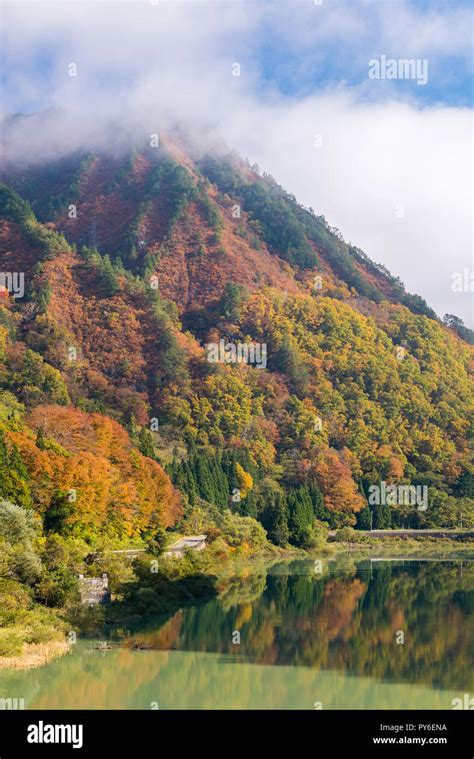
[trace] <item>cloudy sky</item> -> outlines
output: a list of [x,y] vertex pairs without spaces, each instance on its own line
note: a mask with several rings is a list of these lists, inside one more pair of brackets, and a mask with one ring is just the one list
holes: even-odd
[[[150,133],[164,130],[173,121],[183,121],[200,136],[219,137],[271,174],[303,203],[321,214],[349,240],[401,278],[409,290],[423,295],[439,314],[455,313],[474,328],[473,292],[452,290],[453,274],[473,271],[472,228],[472,13],[469,2],[454,0],[305,0],[150,0],[93,2],[61,0],[48,3],[4,0],[0,8],[1,113],[41,113],[41,117],[25,120],[3,145],[10,157],[39,161],[81,145],[114,144],[119,126],[134,139],[146,139]],[[398,78],[370,78],[369,61],[415,59],[428,77],[404,78],[402,69],[393,70]],[[77,76],[70,76],[70,63],[76,64]]]

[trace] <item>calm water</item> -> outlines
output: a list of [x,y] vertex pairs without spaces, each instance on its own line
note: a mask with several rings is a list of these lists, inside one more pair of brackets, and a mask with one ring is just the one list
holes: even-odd
[[[69,654],[35,671],[0,671],[0,697],[25,698],[26,708],[141,709],[290,708],[313,709],[320,703],[323,709],[428,708],[450,710],[452,699],[474,694],[472,656],[474,645],[474,562],[465,561],[411,561],[355,562],[350,566],[324,565],[323,575],[316,573],[313,561],[282,562],[276,565],[254,569],[247,576],[229,580],[221,596],[200,605],[187,608],[135,630],[124,630],[121,645],[103,653],[95,648],[95,641],[80,641]],[[148,650],[133,650],[138,643]],[[240,632],[240,644],[236,644],[236,631]]]

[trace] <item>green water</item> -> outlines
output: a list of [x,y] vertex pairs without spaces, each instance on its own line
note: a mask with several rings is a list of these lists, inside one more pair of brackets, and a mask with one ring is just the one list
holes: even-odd
[[[320,575],[311,561],[282,562],[271,567],[254,568],[247,576],[229,580],[220,596],[196,606],[191,606],[132,630],[123,630],[121,644],[107,651],[97,650],[95,641],[78,641],[71,653],[35,671],[0,671],[0,697],[24,698],[26,708],[139,709],[250,709],[352,709],[452,709],[452,699],[474,694],[472,658],[474,638],[474,561],[431,562],[360,562],[350,565],[324,564]],[[138,644],[147,650],[133,650]]]

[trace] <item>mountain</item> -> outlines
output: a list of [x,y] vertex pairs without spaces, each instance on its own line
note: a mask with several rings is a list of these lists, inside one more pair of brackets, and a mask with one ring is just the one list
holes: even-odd
[[[104,533],[124,538],[145,536],[159,527],[207,528],[225,508],[260,521],[275,544],[311,545],[316,519],[331,526],[452,526],[474,524],[472,442],[472,349],[469,330],[443,325],[421,297],[407,293],[402,283],[356,248],[310,209],[305,209],[271,178],[229,152],[198,153],[183,137],[161,138],[159,146],[118,153],[77,153],[42,165],[3,168],[0,192],[1,271],[24,274],[25,296],[16,300],[3,290],[0,306],[2,472],[13,456],[16,475],[0,481],[0,495],[22,505],[31,505],[59,529],[91,539]],[[390,504],[370,502],[371,488],[381,485],[428,487],[429,507],[423,510],[406,496]],[[64,494],[78,492],[72,506]]]

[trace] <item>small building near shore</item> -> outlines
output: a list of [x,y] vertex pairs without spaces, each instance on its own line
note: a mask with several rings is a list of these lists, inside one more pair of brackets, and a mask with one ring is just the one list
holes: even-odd
[[104,573],[101,578],[84,578],[83,575],[79,575],[79,583],[81,603],[86,605],[107,604],[111,601],[110,593],[108,589],[108,579],[107,574]]
[[187,536],[180,539],[166,549],[163,553],[164,557],[173,558],[182,558],[184,555],[187,549],[202,551],[206,546],[206,535],[195,535],[193,536]]

